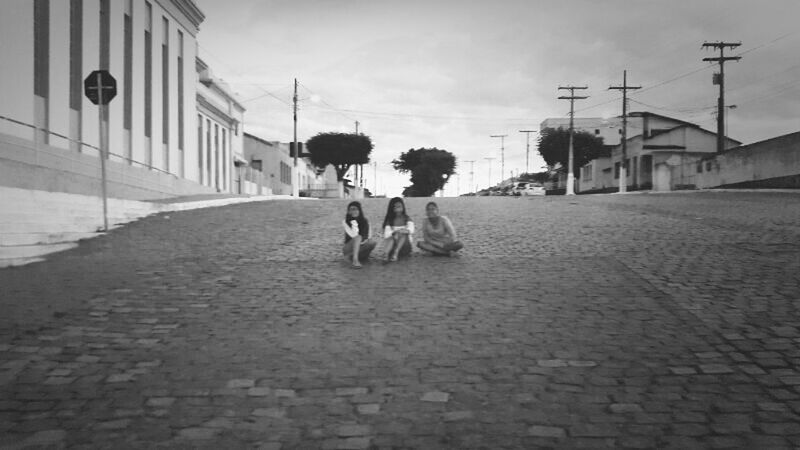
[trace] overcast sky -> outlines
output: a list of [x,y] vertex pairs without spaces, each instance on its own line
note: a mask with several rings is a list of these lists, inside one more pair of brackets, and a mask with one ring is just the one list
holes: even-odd
[[[701,59],[719,55],[700,47],[704,41],[742,42],[741,46],[725,54],[742,56],[741,62],[726,62],[726,104],[737,106],[728,115],[728,135],[746,144],[800,130],[800,0],[694,0],[690,1],[612,0],[504,0],[482,1],[456,0],[195,0],[206,16],[198,36],[200,55],[245,103],[245,131],[268,140],[292,141],[291,97],[294,77],[300,82],[299,141],[324,131],[352,132],[359,120],[359,130],[371,137],[375,146],[372,157],[377,163],[377,193],[397,196],[409,179],[391,170],[390,161],[411,148],[438,147],[457,155],[459,177],[454,176],[446,189],[447,196],[471,190],[468,160],[474,160],[474,182],[480,189],[489,185],[490,156],[492,185],[500,180],[500,140],[489,135],[505,133],[505,175],[525,169],[525,129],[537,130],[542,119],[568,116],[569,102],[557,99],[559,85],[587,85],[590,98],[576,103],[576,117],[609,117],[621,114],[621,94],[607,87],[621,84],[623,70],[628,69],[628,83],[644,87],[631,93],[630,110],[648,111],[692,122],[714,131],[718,87],[711,84],[715,66]],[[544,163],[535,150],[535,135],[531,135],[530,172],[539,171]],[[368,188],[375,186],[372,167],[366,171]]]

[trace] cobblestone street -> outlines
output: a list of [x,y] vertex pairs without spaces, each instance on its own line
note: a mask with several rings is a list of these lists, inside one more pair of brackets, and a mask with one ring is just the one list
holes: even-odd
[[[383,449],[704,448],[793,449],[800,445],[800,193],[703,192],[693,193],[539,197],[436,198],[442,214],[451,218],[465,247],[456,258],[424,256],[416,247],[411,258],[383,265],[381,250],[360,270],[354,270],[341,258],[343,200],[272,201],[150,216],[39,263],[0,271],[0,449],[33,448]],[[375,235],[379,228],[389,199],[368,199],[362,203]],[[419,227],[427,199],[407,199],[408,210]]]

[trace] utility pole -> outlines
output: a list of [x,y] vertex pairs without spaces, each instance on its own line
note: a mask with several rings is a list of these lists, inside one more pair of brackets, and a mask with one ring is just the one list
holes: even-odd
[[373,196],[377,196],[377,161],[373,161],[373,173],[374,173],[373,177],[373,181],[374,189]]
[[559,96],[558,99],[566,99],[570,100],[570,117],[569,140],[569,152],[567,172],[567,178],[566,195],[575,195],[574,188],[574,147],[573,143],[574,125],[574,101],[588,98],[588,96],[575,96],[573,91],[588,89],[587,86],[578,87],[574,86],[559,86],[557,90],[570,90],[570,96]]
[[470,163],[471,167],[470,168],[470,192],[473,192],[472,187],[475,186],[474,183],[474,166],[475,160],[470,160],[472,161],[463,161],[469,163]]
[[519,130],[520,133],[526,133],[526,172],[524,173],[529,173],[529,160],[530,140],[530,133],[534,133],[538,131],[534,130]]
[[640,89],[642,86],[627,86],[627,70],[623,70],[623,86],[613,86],[609,87],[609,90],[623,90],[623,108],[622,117],[623,121],[622,134],[622,159],[620,167],[619,190],[620,193],[625,193],[627,190],[627,141],[627,90],[633,90]]
[[491,164],[493,159],[497,159],[493,157],[485,157],[484,159],[489,161],[489,168],[488,172],[489,180],[489,187],[491,187]]
[[501,140],[501,183],[504,179],[504,138],[508,136],[505,134],[503,135],[492,135],[489,137],[498,138],[498,136]]
[[741,45],[741,42],[737,43],[721,42],[703,42],[702,48],[712,47],[719,50],[720,57],[703,58],[703,61],[718,62],[720,70],[719,73],[715,73],[713,77],[713,84],[718,84],[719,88],[717,126],[717,152],[720,153],[724,151],[725,129],[725,119],[724,82],[724,62],[731,60],[739,61],[742,58],[738,56],[730,57],[724,57],[724,49],[727,47],[732,49]]
[[297,121],[298,99],[298,83],[296,77],[294,81],[293,110],[293,119],[294,123],[293,125],[294,161],[293,159],[294,168],[292,176],[293,196],[299,197],[299,184],[298,161],[298,157],[299,151],[297,139]]

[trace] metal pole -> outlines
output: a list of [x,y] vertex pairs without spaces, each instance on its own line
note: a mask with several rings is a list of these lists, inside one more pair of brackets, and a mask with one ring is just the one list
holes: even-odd
[[108,232],[107,190],[107,178],[106,165],[107,145],[106,140],[108,133],[107,128],[108,124],[104,119],[105,107],[103,96],[102,75],[98,72],[96,76],[96,80],[98,92],[99,134],[99,154],[101,165],[101,187],[102,193],[103,215],[104,232]]

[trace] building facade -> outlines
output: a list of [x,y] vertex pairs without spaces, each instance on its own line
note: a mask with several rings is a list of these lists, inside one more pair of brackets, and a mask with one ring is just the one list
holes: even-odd
[[244,133],[244,154],[248,166],[239,168],[240,178],[251,183],[261,183],[275,195],[292,195],[294,181],[299,182],[299,192],[304,196],[328,198],[334,196],[338,189],[335,169],[329,165],[324,171],[320,171],[306,158],[298,158],[298,169],[294,171],[294,160],[289,143],[283,143],[276,141],[269,141],[248,133]]
[[[123,198],[144,199],[212,192],[231,192],[234,155],[241,154],[241,123],[243,110],[224,89],[216,89],[214,80],[202,77],[198,62],[196,37],[204,15],[191,0],[7,0],[0,3],[0,88],[0,183],[6,186],[92,195],[98,195],[100,130],[107,129],[109,196]],[[116,80],[117,92],[102,115],[84,94],[84,78],[97,69],[108,70]]]
[[[664,188],[663,169],[659,169],[662,165],[681,167],[685,164],[692,164],[707,155],[716,153],[716,134],[691,123],[676,119],[647,112],[633,112],[628,119],[628,129],[624,162],[627,164],[626,180],[620,180],[621,167],[623,163],[622,143],[613,147],[609,157],[594,159],[580,168],[580,173],[576,174],[579,192],[592,192],[617,191],[621,182],[625,182],[630,190],[643,189],[670,190]],[[679,173],[667,183],[670,189],[678,189],[689,185],[687,171],[682,178]],[[731,148],[741,145],[738,141],[726,137],[725,148]]]

